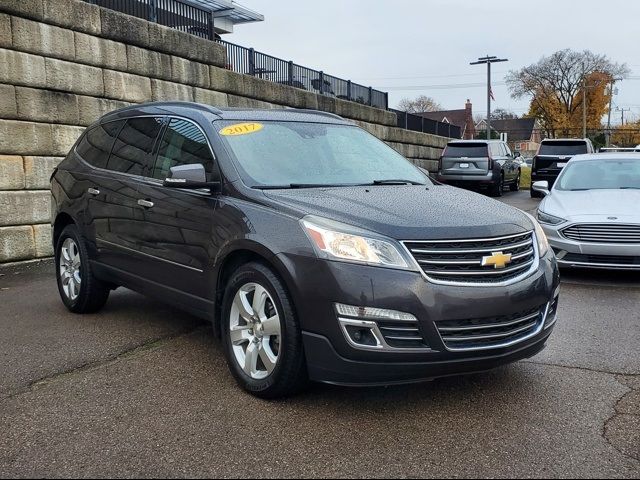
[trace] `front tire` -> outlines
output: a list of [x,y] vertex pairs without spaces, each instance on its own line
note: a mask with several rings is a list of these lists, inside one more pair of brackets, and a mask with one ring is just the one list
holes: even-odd
[[256,262],[251,262],[239,268],[231,277],[226,288],[223,301],[221,321],[224,350],[231,373],[242,388],[253,395],[261,398],[272,399],[289,396],[298,392],[308,383],[307,374],[302,343],[302,336],[291,298],[277,274],[264,264]]
[[56,243],[55,257],[57,284],[62,301],[71,312],[80,314],[97,312],[103,307],[108,299],[110,288],[94,276],[90,266],[88,255],[84,240],[75,225],[68,225],[62,232]]

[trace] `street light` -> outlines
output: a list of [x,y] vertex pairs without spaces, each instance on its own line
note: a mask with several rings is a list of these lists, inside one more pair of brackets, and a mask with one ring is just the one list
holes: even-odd
[[491,102],[493,95],[491,85],[491,63],[506,62],[509,60],[507,59],[499,59],[495,56],[488,56],[480,58],[479,57],[478,61],[470,63],[470,65],[474,65],[487,64],[487,140],[491,140]]

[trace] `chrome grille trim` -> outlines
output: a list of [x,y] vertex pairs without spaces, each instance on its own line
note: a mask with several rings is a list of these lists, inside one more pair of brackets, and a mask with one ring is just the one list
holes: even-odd
[[576,223],[561,230],[561,235],[570,240],[589,243],[605,243],[628,244],[640,244],[640,224],[596,223]]
[[538,316],[539,312],[508,322],[504,322],[495,324],[481,325],[477,325],[466,327],[439,327],[439,332],[460,332],[474,330],[479,330],[506,327],[520,323],[527,320],[532,319]]
[[[517,234],[497,237],[438,240],[405,240],[401,242],[406,251],[414,260],[416,265],[425,278],[432,283],[444,285],[455,285],[481,287],[510,285],[522,280],[537,270],[540,261],[535,233],[531,231]],[[512,253],[511,262],[517,263],[501,269],[482,266],[482,257],[494,252]]]

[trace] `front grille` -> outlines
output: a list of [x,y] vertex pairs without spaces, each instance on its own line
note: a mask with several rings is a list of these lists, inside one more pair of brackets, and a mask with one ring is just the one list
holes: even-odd
[[477,319],[445,321],[436,322],[436,326],[447,349],[454,351],[462,351],[479,350],[503,347],[517,343],[535,335],[541,330],[545,315],[546,304],[545,306],[507,316],[492,317]]
[[[535,239],[532,231],[527,233],[483,239],[444,240],[422,241],[405,241],[404,243],[429,279],[436,282],[453,284],[498,283],[512,280],[521,276],[531,270],[536,260]],[[483,266],[483,258],[490,257],[495,253],[510,254],[512,259],[502,268],[491,265]]]
[[573,262],[580,263],[627,266],[636,266],[640,267],[640,256],[625,256],[603,255],[579,254],[569,253],[560,259],[567,264]]
[[428,348],[418,327],[417,321],[413,322],[405,321],[402,322],[377,320],[376,322],[380,331],[386,342],[390,347],[397,348]]
[[628,224],[615,224],[578,224],[570,226],[562,230],[562,234],[568,239],[576,241],[592,243],[606,243],[629,244],[640,244],[640,225]]

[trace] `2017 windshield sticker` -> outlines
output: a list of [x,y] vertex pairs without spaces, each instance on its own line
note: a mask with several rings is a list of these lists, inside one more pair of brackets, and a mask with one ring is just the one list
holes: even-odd
[[251,134],[259,131],[263,129],[263,124],[259,123],[242,123],[228,126],[220,130],[220,134],[224,136],[235,136]]

